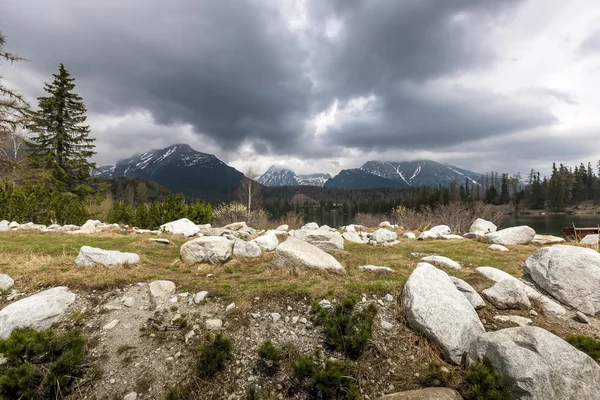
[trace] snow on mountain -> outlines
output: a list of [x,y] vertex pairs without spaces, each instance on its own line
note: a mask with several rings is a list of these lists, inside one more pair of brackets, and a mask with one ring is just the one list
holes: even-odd
[[327,180],[332,177],[328,174],[319,174],[321,173],[306,175],[297,175],[289,169],[275,166],[271,166],[266,172],[257,179],[258,182],[266,186],[323,186]]
[[98,167],[92,171],[92,176],[98,178],[112,178],[115,169],[115,165],[104,165]]

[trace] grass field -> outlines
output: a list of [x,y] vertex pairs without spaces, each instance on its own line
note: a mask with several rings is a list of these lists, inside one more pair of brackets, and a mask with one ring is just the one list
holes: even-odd
[[[19,291],[31,291],[46,287],[65,285],[73,289],[86,290],[101,290],[138,282],[147,282],[159,279],[172,280],[177,284],[178,290],[194,292],[206,290],[213,296],[219,296],[228,300],[248,300],[258,296],[266,297],[270,296],[298,294],[316,298],[324,295],[355,293],[398,293],[419,259],[410,253],[419,253],[443,255],[461,263],[464,269],[447,272],[470,281],[480,279],[480,275],[473,272],[477,266],[493,266],[519,277],[522,273],[521,267],[524,260],[536,250],[537,246],[513,246],[509,252],[487,250],[488,244],[470,240],[434,241],[415,241],[405,240],[393,247],[377,247],[347,243],[345,252],[336,256],[348,272],[346,276],[294,268],[282,269],[272,265],[272,254],[266,254],[258,259],[233,259],[222,265],[185,265],[179,259],[179,246],[188,239],[178,236],[162,235],[172,241],[167,246],[149,241],[150,236],[145,235],[110,233],[85,236],[64,234],[23,232],[7,232],[0,234],[0,272],[10,275],[16,282]],[[74,261],[82,245],[140,254],[141,261],[139,265],[113,268],[99,267],[77,267]],[[358,266],[368,264],[392,267],[394,273],[359,271]]]

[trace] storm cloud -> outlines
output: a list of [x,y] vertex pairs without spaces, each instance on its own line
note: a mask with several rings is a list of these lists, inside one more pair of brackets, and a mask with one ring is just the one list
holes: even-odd
[[[0,28],[7,37],[9,48],[32,61],[2,70],[6,77],[32,100],[42,94],[41,88],[62,61],[74,77],[89,110],[90,122],[98,143],[98,161],[107,163],[130,154],[185,141],[198,150],[213,153],[240,167],[242,163],[290,163],[312,158],[312,171],[337,172],[340,168],[357,167],[362,156],[409,157],[425,151],[445,161],[456,162],[451,152],[467,148],[475,153],[470,161],[459,155],[463,167],[482,170],[491,166],[513,171],[516,164],[490,163],[489,155],[508,150],[511,143],[529,143],[542,132],[564,132],[563,107],[590,107],[595,102],[547,79],[532,83],[526,79],[532,54],[515,41],[514,31],[522,32],[523,38],[536,38],[551,25],[523,26],[520,21],[533,15],[531,7],[544,7],[545,2],[518,0],[399,0],[172,0],[106,0],[21,0],[0,5]],[[592,49],[597,41],[591,28],[577,40],[571,39],[573,49]],[[535,160],[557,156],[552,143],[536,149]],[[596,156],[589,149],[569,151],[568,157]],[[590,21],[600,10],[593,2],[587,2]],[[585,136],[590,127],[575,127],[572,133]],[[532,164],[522,159],[516,166],[525,172]],[[544,12],[562,7],[556,0]],[[495,150],[484,143],[497,143]]]

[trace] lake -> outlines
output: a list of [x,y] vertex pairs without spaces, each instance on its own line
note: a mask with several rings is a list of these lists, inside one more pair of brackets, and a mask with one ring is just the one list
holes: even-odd
[[576,215],[554,214],[546,215],[521,215],[517,217],[513,216],[507,216],[502,222],[500,226],[502,228],[524,225],[530,226],[539,234],[548,234],[562,237],[562,230],[566,227],[571,227],[574,223],[577,228],[584,227],[597,227],[600,223],[600,215]]

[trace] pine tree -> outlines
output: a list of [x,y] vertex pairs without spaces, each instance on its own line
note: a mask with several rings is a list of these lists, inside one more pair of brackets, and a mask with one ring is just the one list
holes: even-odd
[[82,196],[90,192],[91,171],[96,165],[88,161],[94,154],[94,139],[89,137],[90,130],[88,125],[84,125],[86,121],[86,109],[82,99],[79,95],[73,92],[75,85],[64,65],[60,64],[58,74],[53,74],[54,80],[51,84],[46,83],[44,89],[50,96],[38,98],[39,110],[30,112],[27,127],[35,136],[28,144],[28,158],[33,169],[42,172],[42,177],[46,185],[52,188]]
[[[550,207],[551,211],[556,212],[564,211],[566,202],[565,197],[565,193],[562,175],[561,170],[557,169],[554,163],[552,173],[549,184],[549,193]],[[563,168],[561,164],[561,169]]]

